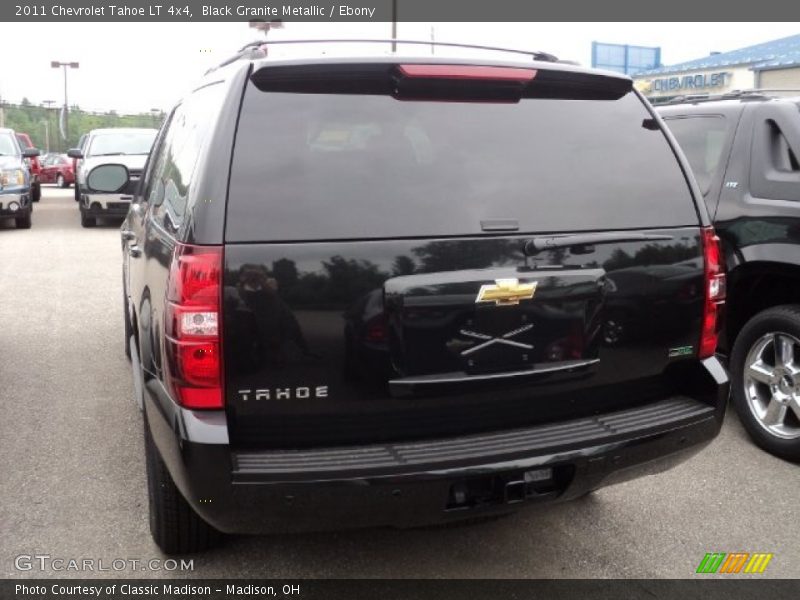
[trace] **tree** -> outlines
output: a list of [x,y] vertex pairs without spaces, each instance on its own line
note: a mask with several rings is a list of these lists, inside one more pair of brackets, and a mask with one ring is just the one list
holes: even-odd
[[36,106],[27,98],[23,98],[19,105],[5,105],[5,126],[21,132],[29,133],[37,147],[43,147],[45,138],[45,120],[50,119],[51,141],[51,150],[55,152],[64,152],[68,149],[76,146],[81,135],[93,129],[109,127],[145,127],[150,128],[154,126],[152,113],[148,112],[131,115],[121,115],[114,109],[101,113],[86,112],[77,105],[71,105],[69,116],[69,140],[63,140],[58,132],[58,119],[59,109],[50,109],[40,106]]
[[396,277],[410,275],[414,273],[416,269],[416,265],[414,261],[410,256],[402,255],[395,258],[393,266],[392,275]]
[[286,258],[283,258],[272,262],[272,275],[278,282],[280,289],[288,289],[296,285],[299,278],[297,267],[294,261]]
[[495,264],[513,261],[518,262],[522,257],[520,242],[497,239],[487,239],[478,241],[441,241],[431,242],[413,249],[413,253],[421,259],[423,271],[427,272],[450,271],[454,265],[459,265],[465,269],[474,269],[487,268]]

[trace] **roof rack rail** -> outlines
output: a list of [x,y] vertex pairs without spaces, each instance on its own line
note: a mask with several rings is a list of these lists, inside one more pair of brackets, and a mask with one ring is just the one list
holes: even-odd
[[747,91],[753,92],[764,93],[786,92],[800,93],[800,88],[756,88]]
[[446,47],[503,52],[529,56],[534,60],[539,61],[575,64],[571,61],[562,61],[552,54],[540,51],[523,50],[491,46],[448,42],[438,42],[427,40],[381,39],[306,39],[284,40],[267,40],[261,39],[246,44],[235,54],[205,72],[209,73],[244,58],[251,59],[266,57],[265,46],[297,44],[329,44],[352,43],[389,44],[407,44],[438,47]]
[[734,90],[718,94],[713,94],[705,93],[680,95],[659,103],[661,105],[668,105],[690,103],[700,103],[713,101],[734,99],[747,100],[764,100],[772,98],[763,92],[766,90],[749,90]]

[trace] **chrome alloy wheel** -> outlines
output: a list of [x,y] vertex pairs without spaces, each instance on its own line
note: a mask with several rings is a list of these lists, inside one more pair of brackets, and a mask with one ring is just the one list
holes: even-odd
[[800,340],[789,334],[776,332],[764,335],[753,344],[745,360],[743,376],[744,393],[749,407],[756,420],[769,434],[782,439],[800,439]]

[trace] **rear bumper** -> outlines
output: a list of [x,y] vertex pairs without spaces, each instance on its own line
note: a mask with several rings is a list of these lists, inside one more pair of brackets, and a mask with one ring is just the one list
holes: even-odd
[[717,435],[723,422],[728,390],[727,376],[716,358],[703,361],[711,383],[702,399],[677,396],[614,413],[501,432],[427,441],[311,450],[232,450],[228,445],[224,413],[196,413],[175,407],[153,384],[148,384],[147,404],[148,422],[160,452],[179,488],[196,511],[213,526],[227,533],[257,533],[320,530],[378,526],[409,527],[510,512],[527,503],[568,500],[610,484],[665,470],[693,456]]

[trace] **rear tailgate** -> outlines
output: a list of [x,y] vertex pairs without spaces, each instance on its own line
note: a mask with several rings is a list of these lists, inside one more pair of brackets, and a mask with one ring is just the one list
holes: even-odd
[[[269,73],[256,72],[245,93],[231,174],[226,228],[224,314],[226,407],[233,444],[281,447],[319,446],[420,438],[515,427],[648,402],[664,396],[670,387],[669,365],[696,357],[703,306],[703,261],[698,218],[688,184],[666,140],[626,80],[540,70],[531,77],[505,78],[496,87],[482,75],[475,87],[461,79],[452,99],[444,82],[404,81],[403,69],[381,64],[337,71],[329,66],[322,70],[271,67]],[[574,243],[558,243],[562,236],[581,233]]]

